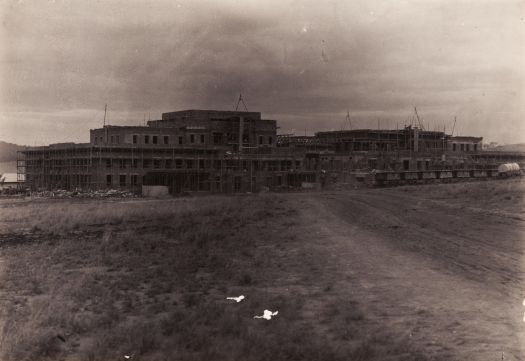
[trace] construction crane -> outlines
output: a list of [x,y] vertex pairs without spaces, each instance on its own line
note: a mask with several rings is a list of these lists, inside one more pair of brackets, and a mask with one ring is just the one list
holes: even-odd
[[346,117],[341,130],[346,130],[347,125],[348,126],[348,130],[351,130],[352,126],[350,116],[348,109],[347,112]]
[[424,131],[425,129],[421,121],[420,120],[417,110],[416,106],[415,108],[414,106],[415,114],[417,118],[418,123],[421,129]]
[[239,96],[239,98],[236,105],[235,110],[236,111],[238,111],[239,107],[239,106],[242,102],[242,106],[243,105],[246,112],[248,111],[247,107],[242,97],[242,93],[240,93]]

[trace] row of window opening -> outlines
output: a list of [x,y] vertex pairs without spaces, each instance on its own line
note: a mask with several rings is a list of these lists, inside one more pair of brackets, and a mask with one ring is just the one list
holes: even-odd
[[[166,145],[170,144],[168,135],[161,136],[155,135],[143,135],[143,144],[151,144],[155,145],[162,144]],[[194,145],[198,139],[201,144],[205,143],[205,134],[189,134],[189,142]],[[109,144],[120,144],[120,135],[110,135],[109,138]],[[214,144],[222,144],[222,134],[214,134],[213,139]],[[104,143],[104,137],[100,136],[101,137],[94,137],[95,144]],[[132,144],[139,144],[139,135],[132,135]],[[177,143],[180,145],[184,144],[184,136],[177,136]],[[273,137],[269,136],[268,139],[267,144],[272,145],[273,143]],[[259,144],[264,144],[264,136],[259,136]],[[246,143],[246,139],[243,141]]]

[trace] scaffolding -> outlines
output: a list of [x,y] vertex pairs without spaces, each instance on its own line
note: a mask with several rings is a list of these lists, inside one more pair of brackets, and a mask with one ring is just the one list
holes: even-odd
[[[393,130],[357,129],[318,133],[314,136],[276,136],[276,121],[260,119],[260,113],[235,111],[229,112],[191,110],[164,114],[162,120],[148,122],[148,127],[129,127],[107,126],[92,131],[90,143],[81,144],[65,143],[27,149],[21,152],[17,161],[17,178],[19,186],[36,190],[43,189],[91,190],[113,188],[139,191],[142,185],[165,185],[172,193],[187,192],[255,192],[265,188],[276,189],[301,186],[301,182],[320,183],[328,173],[347,180],[351,172],[374,169],[395,170],[402,168],[413,168],[422,164],[427,168],[445,153],[447,143],[445,132],[426,131],[410,126]],[[169,142],[169,135],[178,141]],[[168,139],[161,143],[156,139]],[[144,135],[143,141],[136,140]]]
[[17,189],[20,191],[24,189],[25,189],[26,174],[25,155],[21,152],[23,151],[17,151],[17,159],[16,163],[17,169]]

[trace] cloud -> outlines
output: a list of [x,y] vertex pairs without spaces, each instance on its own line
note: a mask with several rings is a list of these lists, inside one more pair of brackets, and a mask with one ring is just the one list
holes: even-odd
[[[278,119],[282,128],[315,130],[338,128],[348,109],[355,121],[363,127],[375,127],[378,116],[385,124],[403,123],[417,104],[425,118],[437,125],[459,116],[465,132],[509,142],[522,141],[524,108],[525,48],[521,3],[517,1],[442,1],[364,1],[298,2],[294,1],[156,2],[103,2],[66,1],[51,3],[10,3],[4,8],[3,33],[0,102],[4,111],[2,121],[9,125],[24,114],[31,114],[35,128],[52,138],[53,130],[47,117],[64,111],[77,114],[73,118],[98,113],[106,102],[118,117],[115,122],[129,122],[131,114],[141,120],[144,112],[159,116],[161,112],[189,108],[232,109],[241,90],[251,110],[261,110],[264,116]],[[517,131],[507,133],[496,125],[503,119]]]

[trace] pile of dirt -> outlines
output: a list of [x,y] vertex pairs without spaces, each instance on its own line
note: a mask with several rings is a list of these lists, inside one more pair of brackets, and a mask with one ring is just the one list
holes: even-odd
[[87,190],[89,191],[81,190],[71,191],[63,190],[45,191],[29,192],[29,196],[33,198],[129,198],[140,197],[135,193],[130,191],[124,190],[108,189],[110,190]]

